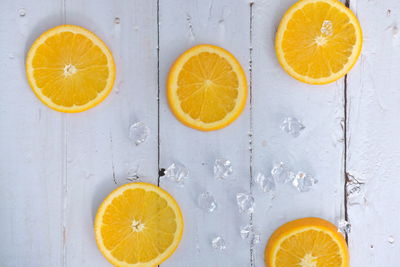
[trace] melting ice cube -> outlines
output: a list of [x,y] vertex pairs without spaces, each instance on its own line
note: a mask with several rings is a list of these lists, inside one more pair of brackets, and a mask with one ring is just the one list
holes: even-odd
[[210,213],[214,211],[217,207],[217,203],[215,201],[214,197],[208,192],[203,192],[198,196],[197,203],[200,208]]
[[281,129],[288,134],[289,134],[294,137],[298,137],[299,136],[301,131],[305,129],[305,126],[297,119],[293,117],[286,117],[280,126]]
[[274,190],[275,190],[275,181],[273,177],[271,176],[266,176],[262,173],[260,172],[256,175],[255,179],[255,183],[259,185],[260,189],[264,192],[270,192]]
[[214,165],[214,177],[218,179],[225,179],[229,177],[233,172],[233,170],[232,165],[230,161],[225,159],[216,159]]
[[254,199],[252,196],[245,193],[238,193],[236,196],[237,203],[239,210],[240,213],[245,213],[250,214],[254,212],[255,202],[254,204]]
[[312,176],[308,174],[301,171],[300,171],[295,175],[292,173],[293,174],[289,175],[293,177],[292,184],[299,192],[306,192],[310,190],[312,186],[318,182],[319,181]]
[[338,222],[338,232],[340,232],[345,235],[350,233],[351,231],[351,224],[347,221],[343,219]]
[[146,140],[148,136],[150,131],[148,127],[142,122],[137,122],[130,126],[129,133],[129,138],[137,145],[141,144],[142,143]]
[[165,175],[164,177],[177,184],[181,186],[183,186],[186,179],[187,179],[189,175],[189,171],[184,165],[177,163],[172,163],[165,171]]
[[226,248],[225,242],[223,238],[220,236],[216,236],[216,237],[212,239],[211,244],[214,249],[219,250],[225,250]]

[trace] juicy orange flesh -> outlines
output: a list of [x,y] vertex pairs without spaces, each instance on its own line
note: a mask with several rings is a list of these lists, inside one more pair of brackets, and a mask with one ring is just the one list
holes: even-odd
[[70,32],[62,32],[50,37],[42,44],[38,47],[32,61],[33,73],[37,86],[42,90],[43,95],[47,96],[56,104],[61,106],[70,107],[74,105],[83,105],[96,98],[99,93],[105,89],[109,73],[107,58],[100,48],[89,39],[83,35]]
[[321,231],[313,230],[307,230],[291,236],[282,242],[276,256],[276,267],[309,267],[313,266],[318,267],[342,266],[343,260],[341,256],[338,244],[333,240],[331,236]]
[[105,211],[101,228],[101,233],[105,246],[116,259],[132,264],[151,261],[164,252],[172,243],[177,229],[176,216],[173,210],[164,199],[154,192],[141,189],[130,189],[114,199]]
[[183,111],[195,120],[199,120],[206,123],[210,123],[222,120],[223,118],[235,108],[238,95],[239,80],[236,74],[227,60],[217,54],[206,52],[202,52],[188,60],[184,65],[178,77],[178,85],[177,94]]
[[[316,78],[329,77],[333,73],[340,71],[347,62],[353,51],[353,47],[356,43],[356,34],[354,25],[350,23],[348,16],[337,8],[325,3],[320,2],[318,3],[311,3],[296,11],[288,23],[282,42],[282,48],[284,52],[284,56],[289,65],[298,73],[305,76]],[[321,29],[324,25],[324,21],[332,26],[327,30]]]

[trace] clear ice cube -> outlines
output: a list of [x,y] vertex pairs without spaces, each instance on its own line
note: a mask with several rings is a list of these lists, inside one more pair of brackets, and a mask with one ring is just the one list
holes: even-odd
[[240,235],[242,239],[247,239],[249,237],[252,230],[252,225],[248,224],[243,226],[240,228]]
[[233,170],[232,165],[230,161],[225,159],[216,159],[214,165],[214,177],[217,179],[227,179],[233,172]]
[[365,183],[356,179],[355,177],[349,174],[346,176],[348,177],[348,181],[346,186],[346,190],[348,199],[348,204],[351,205],[360,205],[364,203],[365,202],[364,185]]
[[173,163],[165,170],[165,174],[163,177],[170,180],[170,181],[179,185],[182,186],[184,185],[185,181],[189,176],[189,170],[183,165],[179,163]]
[[245,193],[238,193],[236,196],[237,203],[238,207],[240,213],[243,213],[250,214],[254,212],[255,204],[254,199],[252,196]]
[[294,137],[298,137],[299,136],[301,131],[305,129],[305,126],[297,119],[293,117],[286,117],[283,121],[280,126],[281,129],[288,134],[289,134]]
[[140,177],[139,172],[139,167],[140,169],[139,165],[136,165],[134,166],[128,170],[127,174],[127,178],[126,179],[130,181],[135,181],[139,180]]
[[292,184],[299,192],[306,192],[310,190],[312,186],[318,182],[319,181],[312,176],[304,172],[300,171],[296,174],[295,176],[293,172],[290,176],[292,176],[293,177]]
[[142,143],[146,140],[148,136],[150,131],[148,127],[142,122],[137,122],[130,126],[129,131],[129,138],[136,144],[134,145],[138,145]]
[[290,172],[283,162],[277,162],[279,163],[274,163],[272,168],[270,172],[272,177],[274,180],[275,181],[279,183],[287,183],[291,182],[293,177],[290,176]]
[[351,231],[351,224],[347,221],[343,219],[338,222],[338,232],[340,232],[345,235],[350,233]]
[[216,237],[212,239],[211,244],[214,249],[219,250],[225,250],[226,248],[225,242],[223,238],[220,236],[216,236]]
[[203,192],[198,196],[197,203],[200,208],[210,213],[214,211],[217,207],[217,203],[215,201],[214,197],[208,192]]
[[270,192],[274,190],[275,190],[275,181],[273,177],[271,176],[266,176],[262,173],[260,172],[256,174],[255,181],[255,182],[263,192]]
[[251,244],[254,245],[259,244],[261,240],[260,234],[256,233],[255,234],[254,232],[251,240]]
[[324,20],[321,26],[321,29],[320,30],[323,35],[327,36],[331,36],[333,33],[333,25],[332,21],[328,20]]

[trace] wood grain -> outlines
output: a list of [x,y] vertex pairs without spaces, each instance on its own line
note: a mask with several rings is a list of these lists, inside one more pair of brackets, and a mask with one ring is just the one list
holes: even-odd
[[398,20],[400,12],[400,3],[396,1],[366,1],[350,0],[351,7],[357,15],[363,28],[364,42],[362,54],[358,63],[348,76],[348,99],[347,108],[348,112],[347,149],[347,168],[348,178],[354,178],[364,183],[359,197],[349,202],[348,207],[348,216],[352,226],[352,231],[349,237],[349,242],[352,266],[398,266],[400,261],[399,248],[400,229],[399,228],[400,218],[399,214],[400,198],[398,193],[400,165],[398,160],[400,155],[400,145],[398,137],[400,133],[400,123],[399,119],[400,109],[400,96],[398,88],[400,76],[400,36],[398,32]]

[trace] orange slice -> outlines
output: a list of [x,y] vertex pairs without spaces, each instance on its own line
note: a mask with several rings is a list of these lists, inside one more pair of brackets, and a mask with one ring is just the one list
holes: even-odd
[[99,208],[96,215],[94,228],[97,244],[100,250],[106,259],[115,266],[120,267],[151,267],[156,266],[166,260],[176,249],[181,239],[183,231],[183,219],[180,208],[172,196],[162,189],[151,184],[143,183],[132,183],[121,186],[108,195]]
[[167,88],[167,95],[170,107],[175,115],[181,122],[190,127],[200,130],[207,131],[220,129],[232,123],[240,114],[244,108],[247,96],[247,83],[245,74],[240,64],[232,54],[222,48],[211,45],[198,45],[188,50],[179,57],[172,66],[168,77]]
[[327,221],[319,218],[302,218],[285,224],[278,228],[272,235],[266,247],[265,254],[265,260],[267,267],[321,267],[326,266],[345,267],[349,267],[349,255],[347,245],[345,240],[334,225]]
[[303,82],[314,84],[324,84],[332,82],[342,77],[349,72],[356,62],[360,54],[362,46],[362,33],[360,24],[353,12],[340,2],[336,0],[302,0],[295,3],[284,15],[279,26],[276,36],[275,48],[278,59],[282,67],[293,77]]
[[43,33],[32,45],[27,55],[26,62],[26,70],[28,82],[36,95],[45,105],[55,110],[63,112],[80,112],[86,110],[95,106],[104,100],[111,90],[115,79],[115,67],[114,60],[110,51],[104,43],[95,35],[91,32],[81,27],[73,25],[63,25],[51,29]]

